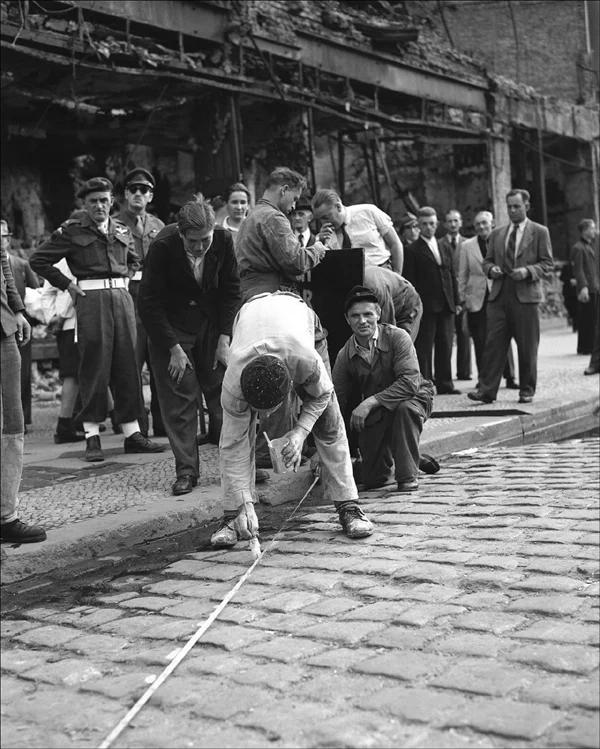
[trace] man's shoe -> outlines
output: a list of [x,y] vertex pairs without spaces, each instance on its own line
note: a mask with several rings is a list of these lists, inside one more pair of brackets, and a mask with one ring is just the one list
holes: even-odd
[[139,431],[124,440],[124,451],[126,454],[141,453],[158,453],[166,451],[166,446],[151,442],[150,440],[146,438]]
[[590,375],[599,374],[600,372],[600,367],[589,367],[584,370],[584,375]]
[[425,454],[421,454],[419,462],[419,469],[423,472],[427,474],[434,474],[440,471],[440,465],[436,459],[429,455]]
[[515,381],[515,380],[511,378],[507,378],[506,381],[506,388],[509,389],[519,389],[519,383]]
[[234,527],[235,518],[223,518],[218,528],[212,536],[210,541],[212,546],[221,547],[232,547],[236,545],[238,540],[237,532]]
[[255,483],[257,484],[266,482],[270,479],[270,475],[267,470],[256,468],[255,475]]
[[467,397],[472,400],[481,403],[486,403],[488,404],[494,402],[495,399],[485,395],[478,391],[472,391],[467,393]]
[[76,430],[72,424],[66,425],[59,422],[56,427],[56,431],[54,435],[54,442],[57,444],[79,442],[85,440],[85,434]]
[[104,461],[104,457],[102,449],[99,435],[95,435],[86,439],[86,446],[85,459],[89,462],[99,462]]
[[413,479],[414,480],[409,480],[398,482],[397,488],[398,492],[403,493],[418,491],[419,487],[418,481]]
[[351,505],[340,508],[339,513],[339,520],[346,535],[350,538],[359,538],[366,537],[372,534],[374,530],[373,525],[358,505]]
[[191,492],[193,488],[197,486],[197,478],[190,475],[184,475],[177,478],[172,487],[172,494],[176,496],[186,494]]
[[7,543],[38,543],[46,540],[47,536],[46,531],[41,527],[27,524],[18,519],[8,523],[2,523],[0,526],[0,541]]
[[521,395],[518,400],[519,403],[532,403],[533,400],[533,396],[525,395]]
[[442,389],[438,388],[437,390],[437,394],[440,395],[457,395],[455,394],[461,395],[462,393],[461,391],[453,387],[454,388],[444,388]]

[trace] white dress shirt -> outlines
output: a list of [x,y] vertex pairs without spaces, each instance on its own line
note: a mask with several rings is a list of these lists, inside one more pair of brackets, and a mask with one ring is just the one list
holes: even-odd
[[427,238],[421,235],[422,238],[426,243],[430,249],[434,256],[438,265],[442,266],[442,260],[437,241],[435,237]]
[[308,228],[303,232],[296,232],[296,234],[300,240],[301,237],[302,245],[303,247],[307,247],[310,237],[310,228]]
[[[518,226],[515,244],[515,258],[518,251],[523,235],[528,219],[526,218],[516,226]],[[515,224],[511,224],[505,238],[505,249],[508,249],[509,240],[512,233],[514,229]]]
[[[373,204],[360,204],[345,207],[346,212],[345,229],[354,247],[364,247],[365,263],[369,265],[382,265],[390,259],[391,253],[384,240],[383,236],[393,229],[393,223],[391,217]],[[341,246],[338,234],[331,239],[330,249],[339,249]]]

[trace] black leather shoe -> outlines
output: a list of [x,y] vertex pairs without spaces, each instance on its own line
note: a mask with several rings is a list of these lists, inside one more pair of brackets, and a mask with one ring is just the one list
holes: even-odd
[[58,422],[54,436],[54,442],[57,444],[79,442],[85,440],[85,434],[76,430],[71,424],[67,426]]
[[427,474],[434,474],[440,471],[440,465],[436,459],[429,455],[425,454],[421,454],[419,462],[419,469],[423,472]]
[[45,541],[47,537],[46,531],[41,527],[27,524],[18,519],[8,523],[4,523],[0,525],[0,541],[7,543],[35,543]]
[[456,394],[461,395],[462,393],[461,391],[455,388],[439,389],[438,387],[437,391],[437,395],[454,395]]
[[532,403],[533,400],[533,396],[525,395],[523,395],[519,397],[518,402],[521,403]]
[[467,393],[467,397],[472,400],[481,403],[486,403],[488,404],[494,402],[495,399],[488,396],[483,395],[480,391],[472,391]]
[[143,436],[139,431],[124,440],[124,451],[126,454],[151,453],[158,453],[166,451],[166,446],[151,442],[151,441]]
[[191,492],[193,488],[197,486],[197,478],[190,475],[185,475],[178,477],[172,487],[172,491],[173,495],[181,495],[186,494]]
[[104,457],[99,436],[95,435],[86,439],[86,461],[91,462],[99,462],[104,461]]
[[600,368],[598,367],[589,367],[584,370],[584,375],[590,375],[599,374],[600,372]]
[[519,388],[519,383],[514,380],[515,379],[507,378],[506,381],[506,388],[509,389],[514,389],[518,390]]

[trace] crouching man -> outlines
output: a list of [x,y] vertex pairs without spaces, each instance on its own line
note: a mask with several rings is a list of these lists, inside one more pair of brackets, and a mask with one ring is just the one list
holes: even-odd
[[353,334],[339,353],[333,369],[333,380],[342,413],[352,393],[360,392],[363,400],[352,412],[350,427],[358,432],[358,442],[362,460],[362,474],[365,489],[377,488],[389,483],[394,475],[399,492],[411,492],[418,489],[417,477],[420,463],[419,442],[424,423],[431,413],[434,393],[432,383],[421,376],[415,350],[410,337],[406,331],[387,324],[378,324],[381,314],[378,298],[370,288],[357,286],[349,292],[344,305],[345,316]]
[[296,426],[285,434],[287,442],[281,453],[286,467],[296,470],[300,464],[303,441],[312,430],[322,467],[326,494],[333,500],[344,532],[351,538],[363,538],[373,533],[373,526],[359,507],[345,428],[331,380],[325,338],[316,314],[297,296],[286,291],[256,295],[243,305],[236,318],[222,390],[223,423],[220,440],[220,467],[224,514],[221,524],[211,538],[212,546],[233,547],[240,538],[249,539],[258,533],[258,521],[253,507],[256,500],[254,473],[257,418],[277,410],[293,387],[302,401],[302,407]]

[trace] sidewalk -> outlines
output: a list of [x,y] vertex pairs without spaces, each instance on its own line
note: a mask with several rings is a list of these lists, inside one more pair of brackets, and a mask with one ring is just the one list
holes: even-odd
[[[21,547],[2,546],[7,555],[2,564],[2,583],[9,583],[35,575],[44,575],[57,568],[117,552],[133,545],[165,536],[215,520],[220,514],[220,491],[217,447],[200,447],[201,475],[196,490],[182,497],[173,497],[170,489],[175,476],[171,451],[157,455],[124,455],[122,449],[122,436],[114,436],[109,428],[101,438],[107,461],[101,464],[85,464],[83,444],[56,445],[51,441],[59,405],[34,407],[34,424],[26,438],[24,476],[22,486],[20,516],[23,520],[43,524],[49,532],[46,543]],[[598,425],[599,378],[582,376],[589,358],[575,355],[575,336],[562,320],[544,323],[540,350],[538,391],[533,405],[517,404],[518,391],[501,389],[496,403],[484,406],[476,405],[465,396],[475,382],[455,382],[464,396],[436,396],[433,415],[424,428],[422,450],[439,458],[493,444],[518,445],[564,438]],[[276,477],[259,488],[259,499],[266,504],[278,504],[298,500],[310,485],[311,472],[305,467],[297,475]]]

